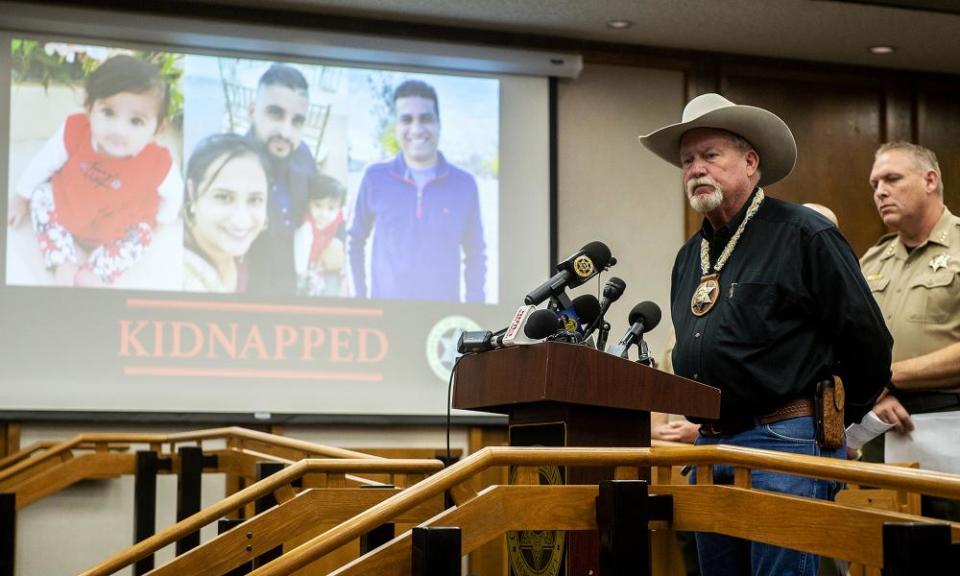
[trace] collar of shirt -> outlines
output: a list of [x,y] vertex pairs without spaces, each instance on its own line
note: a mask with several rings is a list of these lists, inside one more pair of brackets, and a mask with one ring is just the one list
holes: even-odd
[[944,247],[949,248],[951,240],[951,230],[954,218],[949,209],[944,206],[943,212],[926,240],[911,249],[907,248],[898,236],[881,257],[884,260],[895,256],[901,260],[905,260],[914,252],[921,253],[928,244],[937,244]]

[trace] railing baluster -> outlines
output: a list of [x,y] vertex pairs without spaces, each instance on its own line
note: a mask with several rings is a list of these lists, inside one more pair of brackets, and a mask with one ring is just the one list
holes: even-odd
[[[202,448],[187,446],[178,448],[179,460],[179,468],[177,490],[177,522],[181,521],[201,510],[201,498],[203,463],[203,453]],[[200,545],[200,532],[196,531],[177,541],[175,549],[178,556]]]
[[[278,463],[270,462],[257,462],[257,476],[258,480],[262,480],[274,474],[283,470],[283,465]],[[281,556],[283,550],[282,546],[278,546],[259,555],[254,560],[254,568],[258,568]],[[259,514],[276,505],[277,501],[273,494],[269,494],[256,500],[255,509],[255,513]]]
[[[156,522],[157,461],[159,456],[153,451],[137,451],[136,456],[134,499],[134,544],[143,540],[155,534]],[[135,562],[134,567],[134,575],[139,576],[153,569],[154,565],[154,555],[150,554]]]
[[0,576],[14,576],[15,572],[16,537],[16,493],[0,493]]
[[411,564],[411,576],[457,576],[462,573],[461,532],[460,528],[446,527],[414,527],[412,531]]
[[[222,534],[242,524],[246,520],[242,519],[220,519],[217,524],[218,530],[218,534]],[[244,576],[252,570],[252,561],[241,564],[229,572],[223,575],[225,576]],[[252,534],[248,534],[249,539],[252,539]]]
[[942,574],[944,569],[949,566],[956,568],[956,545],[951,544],[951,531],[949,523],[935,524],[907,522],[900,523],[888,522],[883,525],[883,576],[913,576],[917,574]]
[[600,535],[600,556],[599,561],[600,573],[604,576],[625,576],[629,575],[650,576],[652,567],[650,550],[649,519],[649,498],[647,482],[641,480],[631,481],[606,480],[600,482],[597,500],[597,524]]

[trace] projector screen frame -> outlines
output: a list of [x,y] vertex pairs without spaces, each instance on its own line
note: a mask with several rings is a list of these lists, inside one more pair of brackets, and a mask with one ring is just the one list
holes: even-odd
[[[276,58],[284,61],[314,64],[344,65],[361,68],[373,66],[369,63],[354,59],[311,55],[285,50],[266,52],[221,45],[197,45],[195,37],[189,44],[159,38],[154,34],[140,34],[136,40],[119,35],[107,37],[84,34],[82,25],[72,27],[74,32],[66,33],[60,28],[72,17],[82,13],[86,18],[103,13],[93,10],[12,4],[16,9],[16,16],[0,15],[0,31],[5,39],[14,36],[28,36],[33,38],[96,44],[115,42],[131,48],[165,50],[184,50],[193,54],[210,55],[226,54],[237,57]],[[372,424],[423,424],[444,422],[445,416],[428,414],[295,413],[291,412],[188,412],[103,410],[0,410],[0,420],[56,421],[234,423],[263,424],[308,424],[331,423]],[[557,77],[575,77],[581,65],[578,55],[562,55],[566,62],[575,62],[573,70],[548,76],[548,155],[549,243],[550,259],[545,271],[552,269],[557,253],[557,184],[556,101]],[[483,76],[516,73],[525,65],[530,70],[528,63],[514,61],[481,70],[442,66],[419,66],[397,61],[380,63],[377,67],[383,69],[401,69]],[[505,418],[498,415],[455,413],[452,421],[457,424],[502,424]],[[284,29],[249,25],[231,26],[230,31],[242,29],[250,33],[268,29],[280,34]],[[208,26],[207,22],[199,23],[185,19],[161,17],[146,17],[154,22],[192,22],[191,26]],[[34,19],[42,19],[52,14],[62,16],[56,23],[39,26]],[[10,93],[7,88],[0,97],[0,105],[9,111]],[[9,116],[3,113],[0,123],[0,132],[9,133]],[[7,175],[10,169],[8,154],[0,158],[0,169]],[[435,43],[407,42],[407,46],[439,46]],[[6,238],[0,245],[4,266],[6,262]],[[494,51],[490,53],[499,58],[516,51]],[[5,51],[2,57],[9,69],[9,52]],[[544,69],[556,72],[556,63]],[[25,22],[31,25],[24,27],[16,25]],[[536,53],[535,58],[543,58],[544,54]]]

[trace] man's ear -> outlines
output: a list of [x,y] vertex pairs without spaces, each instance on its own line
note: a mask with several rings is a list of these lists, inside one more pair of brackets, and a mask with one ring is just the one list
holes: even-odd
[[745,159],[747,163],[748,173],[749,176],[753,176],[758,170],[759,166],[759,155],[755,150],[751,149],[745,153]]
[[940,178],[938,174],[933,170],[928,170],[924,175],[924,179],[926,190],[927,188],[928,193],[936,193]]

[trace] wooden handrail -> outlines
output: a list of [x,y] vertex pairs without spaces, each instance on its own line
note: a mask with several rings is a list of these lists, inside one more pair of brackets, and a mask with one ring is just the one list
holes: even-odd
[[55,442],[49,441],[36,441],[12,454],[0,459],[0,471],[9,466],[31,456],[36,452],[48,449],[55,444]]
[[[651,494],[672,496],[673,503],[672,530],[716,533],[858,562],[877,568],[883,568],[883,548],[882,527],[885,522],[939,523],[934,519],[920,518],[894,512],[857,508],[762,490],[750,490],[727,485],[721,486],[657,485],[650,488]],[[463,505],[449,509],[423,522],[420,526],[459,527],[462,532],[461,553],[468,554],[505,532],[519,530],[596,530],[596,500],[599,490],[597,485],[513,485],[509,486],[491,486]],[[376,550],[341,566],[328,576],[410,576],[411,531],[407,531]],[[813,517],[832,524],[831,530],[823,530],[799,519]],[[782,514],[756,514],[755,510],[784,510]],[[960,525],[954,525],[953,539],[960,537]]]
[[104,576],[113,573],[209,524],[214,521],[262,497],[275,492],[307,474],[320,472],[391,473],[431,473],[442,469],[444,464],[436,460],[378,459],[305,459],[243,489],[207,508],[155,534],[83,573],[82,576]]
[[0,469],[0,485],[9,478],[54,459],[63,457],[74,449],[83,449],[100,444],[120,443],[131,444],[147,444],[153,446],[207,440],[215,440],[242,439],[264,443],[277,448],[284,448],[303,452],[308,456],[323,458],[378,459],[379,457],[350,450],[313,443],[238,427],[224,427],[190,432],[169,434],[114,433],[87,433],[78,435],[70,439],[54,444],[41,454],[20,461],[5,469]]
[[[301,568],[378,526],[449,489],[468,481],[487,468],[507,465],[528,467],[544,465],[605,467],[670,466],[685,464],[728,464],[739,468],[760,469],[937,495],[949,498],[960,498],[960,476],[920,470],[899,468],[894,470],[885,465],[845,461],[764,450],[728,446],[674,447],[664,446],[653,448],[574,448],[490,447],[482,449],[459,463],[438,473],[300,545],[269,564],[253,572],[255,576],[282,576]],[[273,492],[308,472],[350,471],[355,472],[398,471],[391,466],[424,461],[366,460],[304,460],[231,496],[215,505],[161,532],[86,572],[82,576],[110,574],[165,545],[173,542],[226,514],[262,496]],[[430,471],[439,469],[439,462],[431,461],[434,467]]]
[[314,456],[323,458],[378,459],[379,457],[351,450],[313,443],[273,434],[248,429],[240,427],[225,427],[221,428],[179,433],[169,434],[164,442],[177,443],[213,439],[241,438],[271,444],[275,447],[302,451]]
[[430,498],[467,480],[491,466],[538,466],[542,465],[607,467],[626,466],[662,466],[686,464],[726,464],[829,479],[842,482],[854,482],[876,486],[904,489],[951,498],[960,498],[960,476],[920,470],[900,469],[892,472],[884,465],[836,460],[771,451],[720,445],[722,446],[642,448],[569,448],[485,447],[459,463],[444,470],[300,545],[272,562],[251,572],[250,576],[285,576],[301,568]]

